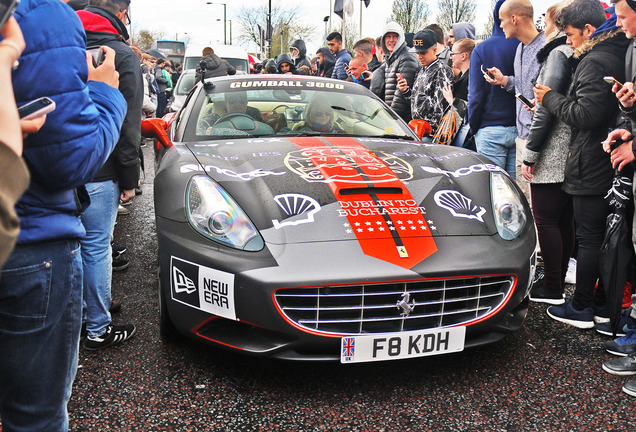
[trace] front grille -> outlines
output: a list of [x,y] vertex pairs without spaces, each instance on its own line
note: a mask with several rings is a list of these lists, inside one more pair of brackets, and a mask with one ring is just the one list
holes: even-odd
[[[507,297],[514,284],[515,277],[510,275],[498,276],[444,279],[406,282],[280,289],[275,292],[275,300],[279,308],[288,319],[300,326],[309,330],[332,333],[353,334],[394,332],[435,328],[470,323],[487,315],[499,307]],[[407,304],[413,309],[408,315],[403,312],[410,307],[398,308],[397,303],[408,298]]]

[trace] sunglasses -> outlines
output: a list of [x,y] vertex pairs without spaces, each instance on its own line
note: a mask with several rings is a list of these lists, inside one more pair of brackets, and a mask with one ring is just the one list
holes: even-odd
[[326,110],[319,110],[319,109],[313,111],[313,115],[318,116],[330,116],[331,112],[332,111]]

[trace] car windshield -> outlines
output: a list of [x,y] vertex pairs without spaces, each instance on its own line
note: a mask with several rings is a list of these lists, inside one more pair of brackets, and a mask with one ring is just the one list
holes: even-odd
[[347,86],[322,80],[285,80],[269,78],[260,80],[215,82],[213,87],[200,91],[190,114],[184,137],[185,141],[211,140],[229,137],[249,137],[278,135],[293,136],[310,136],[333,135],[375,137],[391,137],[411,140],[416,139],[409,127],[380,102],[363,89],[347,92]]
[[175,94],[180,95],[187,95],[194,86],[195,82],[195,73],[184,73],[180,78],[177,84],[177,88],[176,89]]

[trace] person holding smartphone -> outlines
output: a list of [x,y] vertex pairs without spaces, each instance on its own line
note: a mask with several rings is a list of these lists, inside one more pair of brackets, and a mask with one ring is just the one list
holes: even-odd
[[[522,171],[524,178],[530,182],[532,205],[544,267],[544,276],[543,283],[535,283],[530,294],[531,301],[554,305],[564,304],[565,278],[575,241],[575,234],[572,197],[562,190],[566,162],[571,136],[571,128],[541,105],[537,105],[525,149],[522,156]],[[571,60],[574,53],[572,49],[566,42],[567,37],[556,27],[565,3],[561,2],[549,7],[545,15],[547,43],[538,53],[538,61],[543,64],[536,83],[547,85],[561,94],[566,94],[572,78]]]
[[[64,431],[68,429],[67,405],[77,367],[82,308],[82,263],[79,240],[85,233],[79,216],[89,204],[84,184],[95,175],[115,146],[125,113],[125,101],[117,89],[119,79],[115,70],[114,52],[107,50],[105,62],[96,70],[86,50],[85,36],[79,20],[72,10],[60,0],[21,0],[14,15],[23,32],[26,46],[18,67],[13,73],[13,89],[18,106],[47,95],[58,107],[47,115],[47,121],[38,132],[29,134],[24,140],[23,156],[29,167],[32,182],[15,207],[22,226],[16,245],[0,275],[0,411],[3,430],[29,430]],[[0,46],[0,55],[6,55],[12,48],[4,44]],[[65,77],[60,80],[47,79],[52,75]]]
[[563,304],[549,307],[546,311],[551,318],[578,328],[591,329],[598,322],[608,319],[602,279],[597,285],[600,276],[599,258],[610,208],[604,197],[612,186],[614,174],[609,155],[604,152],[600,144],[607,136],[608,128],[613,126],[619,109],[610,86],[604,81],[604,77],[611,75],[623,83],[625,76],[625,54],[631,44],[623,32],[617,29],[613,20],[606,20],[605,11],[597,0],[575,0],[562,10],[560,21],[571,46],[578,54],[579,61],[567,92],[562,94],[545,85],[538,84],[534,90],[537,102],[545,107],[548,111],[571,127],[572,135],[569,145],[564,177],[563,190],[572,197],[576,229],[576,235],[579,245],[577,254],[576,287],[573,298]]

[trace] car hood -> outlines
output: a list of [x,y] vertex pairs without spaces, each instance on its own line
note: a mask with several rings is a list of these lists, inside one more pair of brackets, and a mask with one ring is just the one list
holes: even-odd
[[504,172],[485,158],[468,150],[426,143],[386,139],[339,137],[273,137],[238,140],[194,143],[187,144],[199,163],[181,165],[181,173],[205,172],[231,195],[258,228],[266,242],[277,244],[355,239],[362,240],[445,236],[492,235],[497,233],[490,197],[490,172]]

